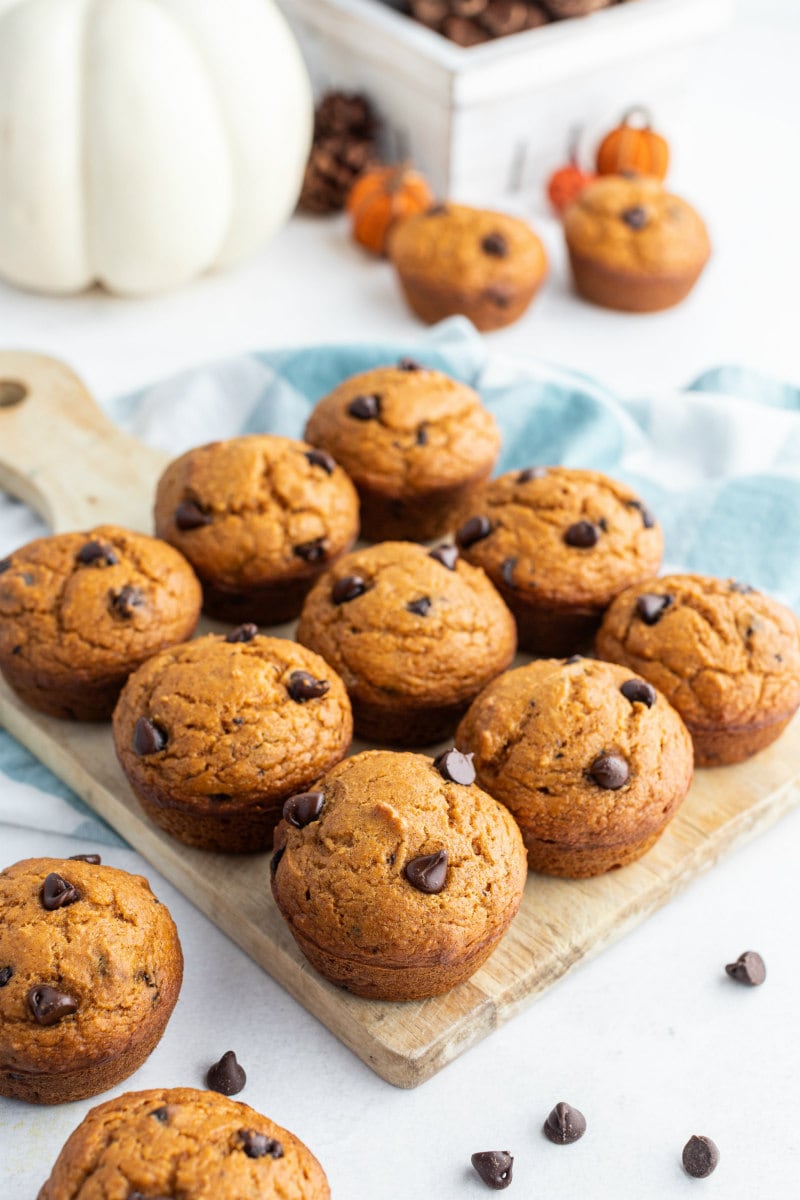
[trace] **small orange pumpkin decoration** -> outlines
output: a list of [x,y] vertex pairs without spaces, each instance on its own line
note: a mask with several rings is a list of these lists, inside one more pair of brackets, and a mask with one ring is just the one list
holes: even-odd
[[572,134],[569,151],[569,162],[553,172],[547,181],[547,193],[551,206],[560,217],[574,200],[576,200],[586,185],[596,178],[593,172],[583,170],[579,164],[578,155],[580,130],[575,129]]
[[426,210],[434,203],[434,196],[425,178],[406,164],[370,167],[357,179],[347,198],[346,207],[352,221],[352,233],[355,241],[376,255],[385,255],[389,230],[397,220]]
[[[652,128],[652,121],[649,111],[641,106],[635,106],[626,112],[622,118],[620,125],[606,135],[597,150],[597,170],[599,175],[618,174],[629,172],[652,176],[662,181],[667,173],[669,162],[669,147],[667,141]],[[642,124],[632,124],[637,118]]]

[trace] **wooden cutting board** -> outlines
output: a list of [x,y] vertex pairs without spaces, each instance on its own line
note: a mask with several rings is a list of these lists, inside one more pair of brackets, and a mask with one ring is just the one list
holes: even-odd
[[[800,800],[800,721],[795,721],[775,745],[741,766],[699,771],[689,797],[658,845],[637,864],[589,881],[565,881],[530,875],[519,915],[496,952],[472,979],[441,998],[402,1004],[361,1000],[329,985],[305,963],[272,901],[269,884],[269,855],[225,856],[188,849],[161,832],[143,815],[117,763],[109,726],[88,726],[44,717],[23,706],[0,680],[0,722],[296,998],[384,1079],[401,1087],[415,1087],[531,1001],[583,959],[598,952],[636,925],[724,852],[769,826]],[[155,482],[166,457],[121,433],[103,416],[74,374],[61,364],[32,354],[0,354],[0,486],[31,504],[56,531],[85,528],[105,520],[149,532]]]

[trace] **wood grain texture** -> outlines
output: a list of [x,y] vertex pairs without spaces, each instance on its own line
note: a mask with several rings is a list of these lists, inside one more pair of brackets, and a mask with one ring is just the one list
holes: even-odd
[[[389,1003],[361,1000],[329,985],[305,963],[272,900],[269,881],[269,855],[226,856],[188,849],[170,838],[145,818],[117,763],[109,726],[87,726],[45,717],[25,707],[0,679],[0,723],[62,779],[201,910],[385,1080],[402,1087],[415,1087],[493,1030],[583,960],[599,952],[655,910],[726,851],[764,829],[800,801],[800,719],[795,720],[773,746],[740,766],[698,771],[688,799],[656,847],[636,864],[599,878],[575,882],[530,875],[520,913],[495,953],[472,979],[446,995],[422,1002]],[[59,529],[84,526],[111,518],[148,530],[152,488],[163,458],[120,434],[99,414],[75,377],[65,369],[23,356],[0,355],[0,398],[5,378],[32,385],[28,402],[0,410],[0,483],[34,504]],[[71,449],[67,457],[38,454],[42,417],[19,419],[27,403],[40,403],[48,421],[48,440]]]

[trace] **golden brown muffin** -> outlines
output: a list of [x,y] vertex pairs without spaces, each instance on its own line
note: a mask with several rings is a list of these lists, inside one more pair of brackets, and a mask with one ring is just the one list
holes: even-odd
[[147,814],[171,835],[191,846],[228,852],[245,852],[269,849],[285,797],[306,787],[341,759],[349,748],[353,729],[350,705],[342,680],[319,656],[288,640],[258,635],[255,626],[242,626],[227,636],[209,635],[155,656],[129,679],[113,716],[116,753],[135,793]]
[[625,664],[659,688],[681,715],[693,737],[697,766],[712,766],[740,762],[775,741],[800,705],[800,623],[794,613],[773,599],[739,582],[697,575],[670,575],[640,583],[622,593],[609,608],[596,639],[597,653],[603,658]]
[[188,558],[203,583],[204,611],[220,620],[273,625],[296,618],[308,589],[321,572],[352,545],[358,533],[358,498],[349,479],[328,454],[298,441],[271,435],[250,435],[212,443],[192,449],[168,465],[156,489],[155,530]]
[[678,714],[651,685],[620,666],[575,656],[567,660],[539,660],[500,676],[480,694],[459,726],[455,744],[473,755],[479,785],[510,809],[522,830],[530,868],[550,874],[578,878],[596,875],[634,861],[654,844],[687,794],[693,775],[692,741]]
[[298,640],[324,657],[341,675],[352,701],[355,731],[361,737],[383,743],[407,745],[430,745],[451,735],[459,716],[482,687],[510,664],[517,646],[513,618],[484,573],[460,559],[452,546],[430,551],[410,542],[386,542],[349,554],[319,580],[306,599],[297,632]]
[[214,1092],[185,1088],[128,1092],[92,1109],[66,1141],[37,1200],[152,1200],[167,1197],[193,1200],[329,1200],[330,1190],[320,1163],[297,1137],[246,1105]]
[[0,1095],[35,1103],[56,1104],[92,1096],[111,1088],[139,1068],[160,1040],[177,1000],[182,981],[183,959],[176,929],[167,908],[158,902],[145,878],[100,865],[95,855],[76,859],[44,858],[24,860],[0,872]]
[[711,254],[708,234],[702,218],[686,201],[665,191],[657,179],[646,177],[603,176],[586,186],[564,215],[564,231],[577,290],[589,301],[608,308],[634,312],[651,312],[675,306],[689,294]]
[[0,669],[10,685],[27,704],[50,715],[88,721],[108,721],[126,677],[156,651],[192,636],[200,614],[201,593],[198,581],[186,560],[166,543],[110,525],[83,532],[56,535],[31,541],[0,562]]
[[459,313],[468,317],[480,331],[489,331],[511,324],[524,313],[547,274],[547,258],[542,243],[525,221],[511,215],[448,203],[398,222],[390,234],[389,252],[409,307],[428,324]]
[[377,368],[348,378],[315,406],[305,430],[305,439],[329,452],[345,469],[356,485],[361,501],[361,536],[373,541],[400,539],[423,541],[442,536],[455,526],[492,470],[500,449],[500,435],[493,417],[483,407],[476,391],[444,374],[404,358],[398,366]]
[[475,773],[469,758],[451,749],[434,761],[420,754],[368,751],[347,759],[322,779],[314,793],[288,800],[276,834],[272,870],[273,895],[302,952],[326,978],[360,996],[386,1000],[420,999],[447,991],[473,974],[493,950],[519,908],[526,877],[525,853],[519,831],[507,811],[474,785]]
[[560,467],[537,467],[506,473],[489,484],[473,516],[460,527],[456,539],[464,558],[485,570],[516,617],[520,646],[537,654],[552,656],[580,651],[588,645],[608,604],[623,588],[652,575],[659,569],[663,550],[662,532],[651,513],[629,488],[601,473]]

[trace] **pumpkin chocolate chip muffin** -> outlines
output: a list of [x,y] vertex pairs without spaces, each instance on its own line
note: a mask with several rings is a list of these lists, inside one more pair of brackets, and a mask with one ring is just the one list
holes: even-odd
[[451,545],[429,551],[417,544],[389,541],[350,553],[320,579],[306,599],[297,632],[298,640],[324,657],[342,676],[353,705],[355,731],[359,736],[384,743],[426,746],[451,735],[458,718],[482,687],[510,664],[517,646],[513,618],[484,573],[464,562]]
[[89,531],[37,538],[0,561],[0,669],[9,684],[28,705],[51,715],[88,721],[108,721],[126,677],[156,651],[192,636],[200,614],[201,594],[198,582],[188,562],[167,543],[113,526],[101,526]]
[[352,545],[358,533],[358,499],[350,480],[329,454],[298,441],[271,435],[250,435],[207,444],[189,451],[168,465],[156,488],[155,521],[157,534],[178,548],[191,563],[202,581],[205,613],[231,623],[246,621],[272,625],[296,618],[308,589],[321,572]]
[[431,324],[451,315],[464,314],[483,332],[509,325],[523,315],[547,274],[547,259],[542,243],[525,221],[507,214],[447,203],[398,222],[390,233],[389,252],[405,297],[413,311],[424,321]]
[[541,655],[559,655],[579,651],[589,643],[609,602],[624,588],[657,572],[664,548],[661,529],[648,509],[628,487],[598,472],[558,467],[536,467],[504,474],[488,485],[474,514],[460,528],[455,539],[465,559],[484,569],[517,619],[520,647]]
[[443,374],[405,358],[397,367],[382,367],[350,377],[317,404],[305,429],[306,440],[328,452],[343,466],[355,484],[361,499],[361,536],[373,541],[404,539],[423,541],[439,537],[453,528],[491,472],[500,449],[500,436],[492,415],[484,409],[475,390]]
[[316,1158],[296,1136],[246,1105],[214,1092],[185,1088],[127,1092],[92,1109],[67,1139],[37,1200],[73,1200],[91,1196],[93,1200],[153,1200],[172,1196],[187,1200],[328,1200],[331,1193],[324,1173]]
[[665,191],[658,180],[647,177],[604,176],[588,185],[564,215],[564,231],[577,290],[587,299],[604,307],[634,312],[649,312],[668,308],[684,300],[697,281],[710,255],[709,237],[703,219],[686,201]]
[[595,642],[600,657],[625,664],[659,688],[681,715],[693,737],[696,765],[711,766],[740,762],[775,741],[800,705],[800,622],[793,612],[769,597],[739,582],[697,575],[672,575],[646,581],[624,591],[609,608]]
[[525,853],[519,831],[507,811],[474,785],[475,773],[469,758],[451,749],[434,761],[419,754],[367,751],[345,761],[319,781],[316,792],[288,799],[276,833],[272,875],[273,895],[302,952],[326,978],[360,996],[387,1000],[419,999],[445,992],[474,973],[495,947],[519,908],[526,877]]
[[550,874],[576,878],[596,875],[636,860],[655,843],[687,794],[693,775],[692,741],[678,714],[650,683],[619,666],[575,656],[567,660],[539,660],[500,676],[480,694],[459,726],[455,745],[472,755],[479,785],[509,808],[523,832],[530,868]]
[[118,758],[145,812],[170,834],[189,845],[228,852],[248,852],[269,849],[285,797],[306,787],[343,757],[350,745],[352,729],[351,707],[342,681],[322,658],[291,641],[259,635],[255,626],[245,625],[226,636],[210,635],[156,655],[129,679],[114,714],[114,737]]
[[178,998],[184,965],[176,928],[167,909],[157,901],[145,878],[101,865],[94,855],[74,859],[46,858],[24,860],[0,872],[0,1095],[35,1103],[56,1104],[88,1097],[109,1089],[139,1068],[159,1042]]

